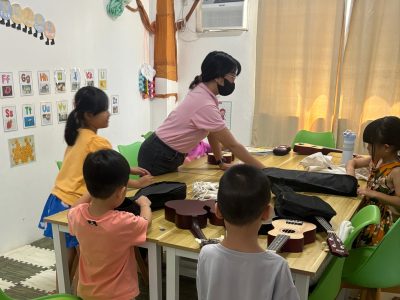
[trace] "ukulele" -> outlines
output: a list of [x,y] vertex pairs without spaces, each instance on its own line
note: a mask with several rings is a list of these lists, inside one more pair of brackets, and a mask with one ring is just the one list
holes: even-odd
[[283,252],[302,252],[305,244],[311,243],[315,241],[316,237],[316,227],[314,224],[297,220],[280,219],[272,221],[274,228],[268,232],[268,250],[276,252],[282,251]]
[[295,143],[293,150],[295,152],[296,152],[301,155],[310,155],[315,153],[320,152],[324,155],[326,155],[331,152],[342,153],[342,149],[329,148],[321,146],[313,145],[314,144],[300,143]]
[[[224,152],[223,150],[222,155],[222,162],[230,164],[234,160],[234,156],[233,153],[229,152]],[[213,153],[208,153],[207,156],[207,160],[208,164],[217,165],[217,162]]]
[[189,229],[195,237],[201,240],[200,246],[211,244],[219,243],[219,239],[207,239],[201,229],[207,227],[207,222],[208,218],[211,224],[218,226],[224,226],[224,221],[216,217],[215,212],[215,201],[213,200],[202,201],[196,200],[170,200],[165,203],[165,218],[167,221],[174,222],[177,227],[181,229]]
[[322,217],[317,216],[316,219],[320,224],[326,231],[328,235],[327,239],[327,243],[330,251],[332,255],[340,257],[347,257],[349,254],[343,243],[339,237],[338,237],[329,223]]

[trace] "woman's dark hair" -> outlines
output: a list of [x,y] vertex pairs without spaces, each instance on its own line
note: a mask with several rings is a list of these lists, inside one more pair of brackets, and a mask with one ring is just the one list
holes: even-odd
[[213,51],[208,54],[203,61],[201,67],[201,75],[196,76],[194,80],[190,84],[189,88],[192,89],[202,82],[207,82],[212,80],[216,78],[223,77],[230,73],[234,73],[237,75],[239,75],[241,71],[241,66],[239,62],[234,58],[230,55],[224,52],[220,51]]
[[263,211],[269,203],[271,198],[271,184],[266,174],[261,170],[256,168],[256,167],[244,164],[238,164],[228,169],[221,178],[219,184],[218,197],[218,206],[224,219],[228,222],[235,225],[244,225],[252,222],[259,218]]
[[74,102],[75,107],[68,116],[64,134],[65,142],[66,140],[67,145],[72,146],[74,145],[78,135],[78,129],[82,127],[84,120],[84,113],[91,113],[94,115],[108,110],[108,98],[106,94],[100,89],[95,87],[90,86],[86,86],[79,89],[75,95]]
[[97,198],[104,199],[110,197],[116,190],[116,189],[127,185],[129,179],[130,169],[128,162],[121,154],[114,150],[110,149],[106,149],[104,150],[100,150],[88,154],[83,165],[83,174],[87,189],[92,196]]

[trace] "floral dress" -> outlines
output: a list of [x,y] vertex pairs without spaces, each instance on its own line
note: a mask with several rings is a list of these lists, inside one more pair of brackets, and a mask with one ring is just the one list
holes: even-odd
[[[363,207],[371,204],[379,206],[381,217],[380,224],[376,225],[373,224],[366,227],[357,239],[356,245],[357,247],[364,246],[375,246],[380,242],[393,223],[393,216],[389,206],[380,202],[378,199],[372,198],[365,196],[362,201],[361,207]],[[392,170],[397,167],[400,167],[400,162],[396,161],[380,165],[376,168],[370,166],[370,175],[367,182],[367,188],[389,195],[394,195],[395,193],[394,184],[389,176]]]

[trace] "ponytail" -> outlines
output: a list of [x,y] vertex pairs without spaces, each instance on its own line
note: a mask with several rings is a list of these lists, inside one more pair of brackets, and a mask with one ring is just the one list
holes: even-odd
[[189,87],[189,89],[191,89],[195,88],[198,84],[202,82],[202,77],[201,75],[197,75],[191,83]]
[[80,121],[77,117],[77,113],[75,109],[73,110],[72,110],[68,116],[64,133],[64,137],[66,142],[68,146],[72,146],[74,145],[78,135],[78,130],[81,126]]

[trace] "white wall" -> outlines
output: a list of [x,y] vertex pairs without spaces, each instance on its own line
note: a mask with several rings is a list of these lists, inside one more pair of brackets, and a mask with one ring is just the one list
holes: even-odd
[[[0,72],[13,72],[15,97],[10,99],[0,99],[0,106],[17,105],[18,131],[4,133],[1,120],[0,135],[0,254],[41,237],[41,233],[36,227],[45,201],[53,185],[57,171],[55,160],[62,160],[65,147],[63,139],[64,124],[58,124],[54,118],[52,126],[40,126],[39,103],[43,101],[53,101],[53,112],[57,100],[68,100],[71,106],[73,95],[70,91],[69,77],[67,76],[67,93],[59,94],[54,93],[54,80],[52,79],[52,93],[47,96],[39,96],[36,72],[40,70],[48,70],[52,72],[58,68],[66,68],[68,76],[70,68],[79,67],[82,71],[86,68],[106,68],[108,72],[108,88],[106,92],[110,95],[117,94],[120,98],[120,114],[111,117],[109,128],[98,132],[109,139],[115,148],[119,144],[129,143],[139,139],[141,134],[150,130],[150,106],[148,101],[142,100],[138,92],[137,72],[144,59],[143,28],[138,14],[134,14],[126,10],[122,16],[113,22],[107,15],[104,7],[108,1],[88,0],[83,1],[77,0],[37,1],[19,0],[20,7],[30,6],[35,13],[40,13],[55,24],[57,33],[54,46],[46,46],[44,42],[20,31],[0,25],[1,54],[0,63]],[[36,142],[36,162],[11,168],[8,149],[8,139],[33,134]],[[34,96],[20,97],[18,77],[18,71],[33,71]],[[36,128],[22,129],[22,105],[26,103],[34,103],[36,112]]]

